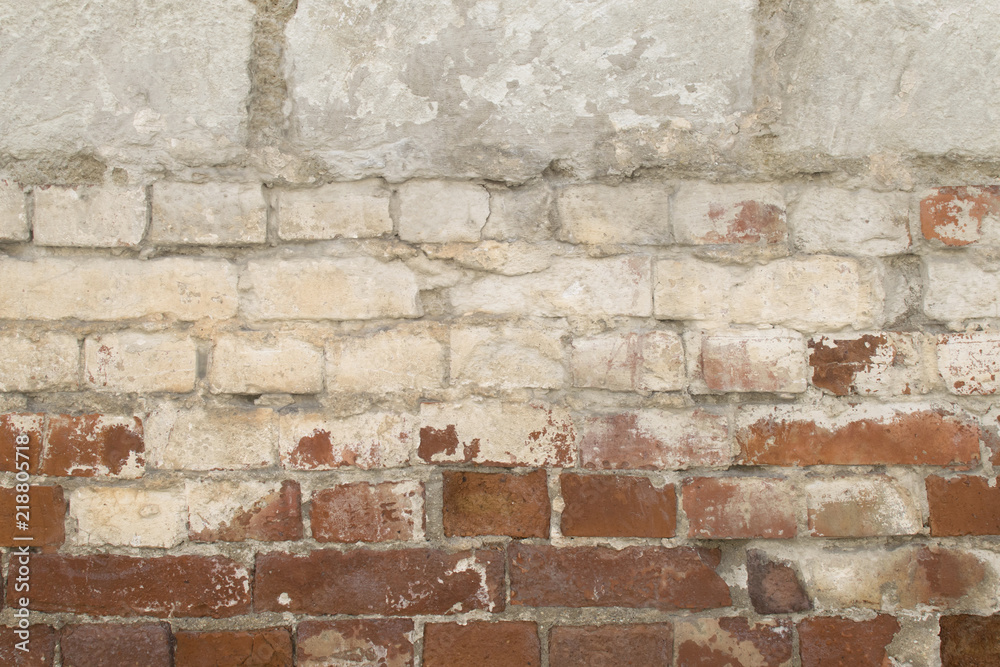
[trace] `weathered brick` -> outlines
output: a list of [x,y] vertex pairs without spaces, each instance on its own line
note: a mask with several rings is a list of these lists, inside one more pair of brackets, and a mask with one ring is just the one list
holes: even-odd
[[864,478],[852,477],[810,481],[805,486],[808,516],[808,527],[812,535],[824,537],[867,537],[891,535],[910,535],[919,533],[923,526],[922,515],[914,493],[887,476],[869,476]]
[[[31,474],[37,474],[42,450],[44,426],[44,415],[24,413],[0,414],[0,470],[11,472],[23,470]],[[21,435],[26,435],[29,440],[26,450],[20,450],[22,455],[18,458],[16,438]],[[22,457],[27,454],[27,461]]]
[[[0,488],[0,546],[9,547],[21,546],[26,544],[36,547],[61,545],[65,538],[65,516],[67,507],[62,487],[58,486],[30,486],[28,490],[29,503],[17,502],[17,492],[15,488]],[[15,521],[18,519],[16,505],[29,505],[29,531],[15,530]],[[28,536],[32,537],[32,541],[14,540],[15,536],[21,537]]]
[[602,469],[681,469],[693,466],[727,466],[732,459],[727,419],[722,415],[699,409],[687,412],[668,412],[650,409],[645,409],[608,416],[589,418],[584,425],[580,444],[581,460],[584,467]]
[[175,633],[174,664],[192,667],[215,667],[221,665],[241,665],[259,667],[292,667],[294,660],[290,629],[279,627],[242,631],[225,631],[207,632],[179,631]]
[[987,318],[1000,316],[1000,301],[995,298],[1000,289],[1000,272],[995,272],[995,264],[984,260],[981,265],[974,258],[942,256],[923,256],[926,273],[924,288],[923,310],[928,317],[950,323],[972,318]]
[[194,321],[204,318],[225,319],[236,315],[237,284],[235,267],[223,260],[195,259],[176,257],[151,260],[75,258],[41,258],[30,261],[0,258],[0,284],[16,287],[0,291],[0,318],[36,320],[55,320],[67,318],[94,321],[108,321],[150,317]]
[[944,334],[938,338],[937,353],[939,371],[949,392],[960,395],[993,395],[1000,387],[1000,382],[997,377],[1000,373],[1000,335],[991,333]]
[[241,301],[240,308],[246,318],[253,320],[362,320],[382,318],[415,318],[422,314],[416,279],[411,270],[399,261],[384,263],[368,257],[250,261],[240,278]]
[[839,617],[813,617],[802,620],[797,625],[799,635],[800,655],[803,667],[844,667],[877,666],[890,664],[887,648],[900,628],[899,622],[891,616],[879,615],[871,620],[857,621]]
[[[33,554],[31,558],[31,609],[46,612],[67,612],[100,616],[212,617],[218,618],[242,615],[250,612],[250,574],[241,564],[221,556],[165,556],[146,558],[109,554],[78,556],[55,554]],[[12,587],[7,590],[7,604],[13,604],[17,597]],[[8,576],[12,576],[16,570],[16,559],[11,561]]]
[[740,449],[740,459],[744,464],[759,465],[942,465],[976,463],[979,458],[979,426],[964,415],[940,408],[923,406],[862,406],[850,407],[832,419],[819,410],[792,406],[769,408],[746,407],[737,411],[736,441]]
[[515,187],[487,186],[490,193],[490,215],[482,231],[482,238],[501,241],[523,241],[534,242],[548,240],[552,235],[549,213],[553,198],[553,192],[546,183]]
[[549,538],[550,507],[545,470],[538,470],[528,474],[490,473],[450,471],[443,472],[443,525],[445,536],[506,535],[517,538],[532,537]]
[[77,416],[65,415],[51,415],[46,430],[44,451],[40,464],[40,474],[62,476],[113,476],[127,478],[140,477],[145,471],[145,446],[143,434],[143,423],[139,417],[120,417],[95,414]]
[[797,332],[778,330],[736,331],[720,332],[704,336],[701,345],[701,370],[706,385],[709,390],[727,392],[774,392],[801,393],[807,389],[805,340]]
[[413,180],[399,185],[399,236],[401,240],[420,243],[473,242],[480,241],[481,231],[490,213],[489,194],[483,186],[472,183],[441,181],[427,181]]
[[327,386],[329,390],[357,393],[381,393],[430,389],[442,387],[446,363],[445,347],[436,335],[437,330],[430,326],[403,326],[367,334],[341,337],[330,340],[326,346],[326,364]]
[[451,614],[474,610],[503,611],[503,556],[497,551],[485,550],[450,553],[431,549],[376,551],[361,549],[344,552],[327,549],[313,551],[306,554],[259,553],[256,559],[254,597],[254,610],[312,614],[389,615]]
[[676,494],[672,484],[656,489],[648,478],[607,475],[584,475],[564,473],[560,475],[561,494],[564,505],[561,515],[561,532],[564,536],[669,538],[675,536],[677,507]]
[[393,224],[389,210],[390,192],[376,178],[354,182],[332,183],[314,189],[277,190],[274,195],[277,202],[278,230],[280,238],[287,240],[304,240],[346,238],[369,238],[393,233]]
[[438,623],[427,623],[424,628],[424,643],[423,664],[427,667],[447,667],[455,665],[478,665],[484,667],[506,667],[510,665],[537,667],[541,664],[541,654],[536,622],[526,621],[489,622],[472,621],[463,625]]
[[289,413],[281,415],[279,444],[282,465],[287,468],[314,470],[329,470],[347,466],[355,466],[362,469],[402,467],[408,463],[416,435],[415,419],[406,414],[372,413],[338,419],[313,414]]
[[82,545],[110,545],[170,548],[182,542],[187,536],[187,508],[182,487],[141,488],[100,486],[87,486],[74,489],[70,494],[70,518],[76,522],[77,530],[72,543]]
[[787,620],[769,620],[751,624],[745,617],[683,619],[675,625],[675,640],[677,647],[677,665],[754,665],[762,667],[791,667],[793,654],[792,637],[792,623]]
[[150,240],[155,243],[191,245],[238,245],[263,243],[266,238],[266,205],[260,184],[241,184],[214,182],[200,183],[188,183],[161,181],[153,185]]
[[818,186],[805,189],[788,209],[789,224],[794,232],[796,250],[808,253],[827,253],[882,256],[905,253],[911,246],[909,227],[909,205],[907,193],[888,193]]
[[278,419],[272,409],[262,408],[248,410],[198,407],[181,409],[174,405],[163,404],[151,415],[148,424],[149,442],[155,467],[163,469],[208,470],[250,469],[272,466],[277,462]]
[[213,348],[208,378],[210,389],[213,393],[253,394],[268,393],[280,393],[303,394],[317,393],[323,389],[323,354],[321,350],[301,340],[280,335],[275,338],[264,338],[245,335],[217,337]]
[[457,313],[476,312],[519,315],[526,313],[542,317],[620,315],[649,316],[652,312],[651,261],[645,255],[601,258],[560,258],[553,260],[551,266],[535,273],[515,276],[487,276],[472,282],[461,282],[449,291],[452,305]]
[[579,387],[592,387],[618,391],[675,391],[683,389],[687,383],[685,372],[684,351],[680,336],[672,332],[662,331],[613,333],[573,340],[570,359],[573,385]]
[[549,633],[549,666],[554,667],[576,667],[582,665],[673,665],[673,632],[670,623],[591,626],[554,626]]
[[174,663],[171,653],[171,631],[168,623],[120,624],[93,623],[89,624],[74,624],[63,627],[60,633],[60,645],[63,664],[68,666],[79,665],[141,665],[151,667],[171,667]]
[[[25,629],[18,630],[5,626],[0,626],[0,663],[12,667],[51,667],[54,663],[54,654],[58,636],[58,632],[49,625],[34,624]],[[22,642],[27,638],[29,642],[25,653],[16,647],[18,643]],[[28,634],[17,636],[18,631]]]
[[370,484],[363,482],[344,484],[314,491],[310,501],[310,522],[313,539],[322,542],[362,542],[405,541],[422,538],[424,533],[424,487],[422,483],[411,480]]
[[33,241],[36,245],[55,246],[125,247],[138,245],[142,241],[146,226],[146,196],[144,187],[90,186],[82,185],[71,187],[43,187],[34,189]]
[[1000,667],[1000,615],[986,616],[958,615],[940,617],[940,656],[942,667]]
[[515,542],[508,548],[511,604],[539,607],[619,607],[652,608],[663,611],[681,609],[701,610],[731,605],[729,588],[715,570],[719,563],[720,552],[686,547],[628,547],[621,550],[603,547],[577,547],[561,548],[531,545]]
[[785,562],[773,560],[763,551],[752,549],[747,551],[747,581],[748,593],[754,610],[759,614],[779,614],[806,611],[812,609],[812,604],[793,566]]
[[27,220],[25,191],[17,184],[4,179],[0,179],[0,241],[27,241],[30,236]]
[[672,221],[676,243],[698,245],[707,244],[784,243],[787,238],[787,230],[784,198],[779,189],[774,186],[746,184],[731,185],[727,184],[689,183],[681,186],[674,198],[672,209]]
[[203,480],[186,484],[188,538],[194,541],[241,541],[249,539],[261,541],[301,540],[303,533],[301,502],[301,492],[298,482],[291,480],[278,481],[234,480]]
[[197,379],[197,346],[193,339],[172,334],[147,334],[139,332],[120,332],[87,337],[84,347],[85,366],[84,383],[92,390],[103,392],[151,393],[156,392],[188,392],[193,390]]
[[669,245],[670,235],[668,212],[670,189],[659,183],[637,182],[616,186],[593,184],[568,186],[558,191],[557,208],[560,224],[558,239],[572,243],[591,244],[618,244]]
[[76,337],[68,335],[49,333],[33,336],[17,333],[0,337],[0,391],[12,392],[17,391],[29,392],[71,390],[76,388],[79,362],[79,346]]
[[838,334],[834,336],[815,336],[808,341],[812,384],[837,396],[856,394],[863,395],[907,395],[928,393],[936,383],[934,364],[929,362],[928,346],[933,346],[933,341],[919,333],[882,332],[873,334]]
[[494,389],[510,389],[522,387],[545,388],[561,388],[566,382],[566,373],[563,363],[564,353],[562,339],[565,328],[535,324],[503,324],[498,326],[458,327],[451,330],[450,376],[453,384],[477,386]]
[[1000,235],[1000,186],[958,187],[937,187],[920,200],[920,219],[923,236],[929,240],[937,240],[947,246],[965,246],[984,240],[996,241]]
[[877,271],[856,260],[840,257],[817,255],[800,258],[780,259],[760,266],[748,267],[725,266],[691,258],[659,260],[656,264],[656,283],[654,289],[655,317],[659,319],[782,325],[793,329],[811,331],[828,327],[834,329],[850,326],[860,328],[872,326],[880,318],[884,297],[883,288]]
[[333,621],[303,621],[297,626],[296,643],[296,666],[301,667],[326,667],[339,661],[349,664],[377,664],[381,667],[413,667],[414,650],[410,635],[414,626],[410,619],[388,619],[350,620]]
[[930,475],[926,480],[926,487],[930,516],[930,528],[932,536],[993,535],[1000,535],[1000,486],[990,484],[987,479],[975,476],[962,476],[949,479]]
[[750,477],[707,478],[703,477],[685,480],[682,489],[682,504],[689,523],[688,536],[694,538],[723,539],[776,538],[792,538],[796,536],[796,520],[795,511],[797,491],[792,483],[782,479]]

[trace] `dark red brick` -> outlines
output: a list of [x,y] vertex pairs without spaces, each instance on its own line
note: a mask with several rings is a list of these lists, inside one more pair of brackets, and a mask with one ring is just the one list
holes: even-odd
[[497,623],[472,621],[465,625],[434,623],[425,624],[423,663],[424,667],[456,667],[460,665],[480,667],[539,667],[541,659],[536,623],[524,621],[502,622]]
[[[17,464],[27,461],[29,465],[25,471],[37,475],[42,447],[42,439],[44,420],[44,415],[40,414],[18,413],[0,414],[0,471],[15,472],[19,470]],[[20,435],[25,435],[29,437],[28,449],[22,450],[22,457],[18,459],[16,438]],[[28,456],[26,460],[23,455]]]
[[561,667],[633,665],[639,666],[672,665],[673,649],[673,633],[670,623],[591,626],[559,626],[551,628],[549,636],[549,667]]
[[1000,535],[1000,486],[991,488],[985,478],[971,476],[965,476],[949,479],[932,476],[926,479],[926,486],[930,515],[930,527],[932,536],[995,535]]
[[119,475],[127,471],[126,466],[141,470],[145,464],[145,454],[142,423],[138,417],[107,417],[98,413],[78,416],[58,415],[50,417],[46,435],[41,467],[41,474],[61,476],[76,476]]
[[668,538],[675,536],[677,504],[676,494],[672,484],[656,489],[648,478],[610,475],[582,475],[566,473],[560,476],[561,492],[564,503],[561,519],[561,533],[567,536]]
[[175,659],[177,667],[216,667],[226,665],[245,667],[292,667],[294,662],[291,635],[289,629],[277,627],[257,630],[239,631],[198,632],[180,631],[176,633]]
[[415,627],[410,619],[374,619],[370,620],[309,621],[300,622],[297,630],[296,663],[297,667],[327,667],[331,665],[369,665],[383,667],[409,667],[413,665],[414,650],[409,635]]
[[686,480],[682,488],[683,507],[689,522],[688,536],[696,538],[724,539],[775,538],[793,538],[797,531],[795,512],[797,492],[792,484],[786,480],[770,478],[747,477],[741,478],[731,477],[727,478],[698,478]]
[[266,494],[250,507],[235,515],[232,520],[218,527],[207,527],[199,531],[189,531],[191,541],[241,541],[245,540],[272,541],[297,540],[303,537],[303,529],[301,507],[301,493],[299,483],[295,481],[285,480],[277,492]]
[[522,538],[527,537],[547,538],[549,533],[550,509],[545,470],[538,470],[531,473],[524,474],[447,471],[443,473],[443,521],[445,536],[505,535]]
[[761,622],[752,624],[744,617],[722,618],[687,619],[678,622],[675,627],[675,640],[677,644],[678,665],[705,667],[749,666],[760,667],[785,667],[791,664],[793,652],[791,622],[786,620]]
[[423,505],[424,489],[422,484],[415,482],[388,482],[377,484],[359,482],[316,491],[311,497],[310,520],[313,538],[321,542],[378,542],[396,540],[411,540],[424,525]]
[[21,630],[10,627],[0,626],[0,665],[7,667],[49,667],[53,664],[58,632],[49,625],[33,624],[26,629],[28,639],[27,652],[18,649],[16,645],[25,639],[15,633]]
[[748,550],[747,557],[748,591],[754,610],[760,614],[775,614],[807,611],[813,607],[796,572],[791,565],[771,560],[764,552],[757,550]]
[[943,667],[1000,667],[1000,615],[989,616],[956,615],[940,617],[940,655]]
[[823,336],[814,337],[808,341],[809,353],[809,364],[812,369],[811,383],[838,396],[858,393],[855,381],[858,374],[870,371],[877,366],[874,358],[891,356],[895,360],[896,352],[895,347],[885,334],[865,334],[854,338],[839,339]]
[[145,624],[92,624],[70,625],[63,628],[60,635],[60,644],[63,664],[67,667],[172,667],[170,640],[171,633],[169,624],[163,623]]
[[987,578],[986,566],[973,554],[957,549],[948,549],[936,546],[928,546],[914,549],[905,563],[905,573],[899,585],[898,595],[900,606],[912,608],[922,605],[945,609],[953,607],[978,589]]
[[889,664],[886,648],[900,628],[898,621],[891,616],[879,615],[874,620],[858,621],[837,617],[815,617],[802,620],[798,624],[800,655],[803,667],[884,667]]
[[[67,506],[61,486],[30,486],[28,496],[28,531],[15,530],[15,521],[23,519],[16,514],[17,494],[16,488],[8,488],[0,489],[0,546],[9,547],[25,545],[36,547],[61,545],[65,539],[65,515]],[[21,537],[28,536],[32,537],[32,541],[14,540],[15,536]]]
[[978,242],[981,238],[983,217],[1000,215],[1000,186],[977,186],[938,187],[933,194],[921,200],[920,205],[921,230],[925,238],[932,240],[936,239],[949,246],[963,246]]

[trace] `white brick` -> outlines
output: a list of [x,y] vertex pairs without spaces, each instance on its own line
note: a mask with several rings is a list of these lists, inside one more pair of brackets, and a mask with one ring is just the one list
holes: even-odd
[[146,228],[146,193],[143,187],[86,186],[34,188],[33,240],[35,244],[49,246],[80,246],[103,247],[135,246],[141,242]]
[[611,333],[585,338],[574,339],[572,344],[571,365],[574,386],[599,388],[617,391],[675,391],[685,388],[686,382],[683,345],[680,336],[671,332],[654,331],[642,333]]
[[415,419],[405,414],[372,413],[342,418],[336,418],[315,414],[289,413],[280,416],[280,453],[282,465],[289,469],[329,470],[347,466],[354,466],[363,469],[402,467],[408,464],[416,437]]
[[222,336],[216,339],[212,353],[208,378],[210,389],[213,393],[257,394],[264,393],[281,393],[302,394],[317,393],[323,389],[323,355],[321,350],[303,341],[279,335],[269,338],[247,335]]
[[459,313],[475,312],[556,317],[580,315],[590,317],[605,315],[625,315],[648,316],[652,313],[651,266],[650,258],[645,256],[594,258],[558,258],[549,268],[539,272],[520,276],[489,276],[474,282],[460,284],[450,290],[452,304]]
[[79,360],[79,346],[76,338],[68,335],[47,333],[36,336],[17,334],[0,336],[0,392],[23,391],[27,392],[76,389]]
[[238,184],[213,182],[201,184],[163,181],[153,185],[150,239],[156,243],[193,245],[237,245],[263,243],[266,239],[266,204],[259,184]]
[[997,297],[1000,292],[1000,271],[995,271],[996,266],[984,261],[985,267],[967,257],[928,257],[923,259],[926,269],[926,279],[924,295],[924,312],[931,318],[955,324],[963,319],[1000,317],[1000,301]]
[[70,494],[69,500],[70,518],[76,522],[77,532],[72,543],[80,545],[108,545],[171,548],[187,538],[187,510],[183,488],[178,486],[159,489],[148,489],[128,487],[101,487],[87,486],[74,489]]
[[544,388],[561,388],[566,382],[566,373],[563,363],[564,352],[561,338],[566,333],[565,328],[548,327],[537,324],[505,325],[494,326],[456,327],[451,331],[451,379],[454,384],[470,384],[491,389],[510,389],[523,387]]
[[701,342],[701,375],[708,390],[725,392],[775,392],[798,393],[805,392],[807,385],[806,342],[800,333],[784,330],[761,330],[757,331],[724,331],[705,335]]
[[379,393],[430,389],[442,386],[445,367],[445,348],[433,334],[431,328],[423,326],[409,327],[405,326],[369,334],[362,334],[334,339],[326,345],[327,381],[329,390],[359,393]]
[[66,318],[103,321],[150,317],[166,317],[186,321],[208,318],[223,319],[236,315],[236,270],[226,261],[179,258],[169,258],[145,261],[126,259],[45,258],[32,261],[0,259],[0,284],[5,286],[0,293],[0,318],[51,320]]
[[692,245],[713,244],[769,243],[784,243],[787,237],[787,231],[784,199],[780,190],[773,186],[749,184],[732,184],[687,183],[681,186],[673,201],[671,215],[676,243]]
[[251,261],[241,277],[242,307],[247,318],[258,320],[293,319],[310,320],[345,320],[387,318],[413,318],[422,315],[416,278],[411,270],[398,261],[386,263],[365,257],[342,259],[307,259],[276,261]]
[[813,187],[805,190],[790,207],[788,218],[794,234],[796,250],[808,253],[836,253],[880,256],[904,253],[910,248],[911,240],[909,230],[909,197],[907,193],[882,193],[865,190],[849,190],[827,187]]
[[1000,333],[968,333],[939,336],[937,348],[938,369],[949,392],[959,395],[991,395],[996,393],[1000,385]]
[[277,460],[277,417],[271,409],[182,408],[174,405],[166,404],[157,408],[150,416],[145,425],[146,442],[154,467],[165,469],[204,470],[250,469],[273,466]]
[[668,218],[670,190],[663,185],[655,183],[631,183],[618,186],[591,184],[566,187],[558,192],[557,206],[560,222],[559,239],[567,242],[589,244],[642,244],[649,245],[670,244],[670,234]]
[[399,236],[403,241],[436,243],[457,242],[476,242],[480,240],[482,230],[489,215],[489,194],[483,186],[467,183],[443,181],[409,181],[399,186],[399,203],[400,207]]
[[393,233],[393,223],[389,213],[390,192],[376,178],[355,182],[333,183],[312,189],[302,190],[282,190],[275,193],[278,203],[279,237],[288,240],[300,240],[346,238],[370,238]]
[[103,392],[187,392],[194,390],[197,374],[197,346],[191,338],[167,334],[147,334],[139,332],[120,332],[89,337],[84,345],[85,365],[84,382],[93,390]]
[[16,183],[12,183],[5,180],[0,180],[0,241],[24,241],[30,237],[27,221],[25,195],[24,191]]

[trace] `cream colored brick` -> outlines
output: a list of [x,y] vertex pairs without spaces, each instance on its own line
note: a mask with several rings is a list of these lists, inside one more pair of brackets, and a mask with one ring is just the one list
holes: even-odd
[[389,210],[390,193],[377,178],[354,182],[333,183],[316,188],[303,190],[283,190],[276,192],[278,204],[279,237],[288,240],[298,240],[375,237],[393,233],[393,224]]
[[909,229],[909,195],[905,193],[882,193],[865,190],[849,190],[827,187],[811,187],[802,192],[789,210],[789,222],[794,232],[795,246],[799,251],[809,253],[837,253],[863,255],[893,255],[906,252],[911,244]]
[[868,477],[847,477],[810,481],[805,486],[810,534],[828,537],[865,537],[918,534],[922,529],[923,521],[920,509],[916,501],[917,493],[915,480],[910,480],[909,488],[887,476],[881,475]]
[[32,261],[0,259],[0,285],[6,286],[0,292],[0,318],[54,320],[66,318],[103,321],[150,317],[195,321],[203,318],[224,319],[236,315],[236,270],[226,261],[179,258],[167,258],[148,261],[125,259],[45,258]]
[[323,389],[323,355],[321,350],[303,341],[279,335],[270,338],[248,335],[221,336],[216,339],[212,353],[208,378],[210,389],[213,393],[256,394],[263,393],[280,393],[303,394],[317,393]]
[[158,407],[150,416],[145,425],[146,442],[154,467],[165,469],[206,470],[252,469],[273,466],[277,460],[277,417],[271,409],[206,408],[202,407],[189,408],[166,404]]
[[963,255],[962,257],[950,256],[927,256],[923,258],[926,271],[923,307],[928,317],[952,324],[957,328],[961,321],[967,319],[1000,317],[1000,274],[993,262],[987,259],[977,260]]
[[777,329],[748,331],[720,331],[703,336],[701,342],[700,375],[707,390],[725,392],[772,392],[801,393],[807,389],[807,360],[805,339],[797,332]]
[[365,257],[342,259],[311,259],[250,261],[240,280],[241,307],[246,317],[253,320],[297,319],[304,320],[360,320],[382,318],[413,318],[422,315],[416,278],[411,270],[398,261],[386,263]]
[[104,247],[135,246],[142,241],[146,226],[146,193],[143,187],[90,186],[54,187],[34,189],[33,239],[35,244],[49,246],[79,246]]
[[0,179],[0,241],[21,241],[28,240],[30,235],[28,227],[26,209],[26,200],[24,191],[15,183]]
[[475,242],[480,240],[482,230],[489,215],[489,194],[483,186],[470,183],[443,181],[425,181],[416,180],[406,182],[399,187],[400,218],[399,223],[399,238],[405,241],[422,243]]
[[212,534],[227,528],[238,528],[240,519],[248,516],[255,509],[264,509],[267,498],[280,496],[283,480],[260,481],[249,479],[230,480],[226,479],[203,479],[196,481],[186,481],[184,490],[187,507],[187,526],[192,539],[211,541]]
[[926,394],[934,388],[937,382],[937,373],[935,359],[935,339],[919,333],[905,332],[875,332],[859,334],[850,333],[815,336],[809,341],[812,384],[835,395],[907,395]]
[[451,379],[454,384],[470,384],[485,388],[508,389],[523,387],[546,388],[561,388],[566,382],[566,372],[563,364],[564,352],[561,338],[566,332],[564,327],[546,326],[538,324],[505,324],[496,326],[456,327],[451,331]]
[[88,337],[84,345],[85,365],[84,381],[86,385],[95,391],[140,393],[153,392],[188,392],[193,390],[197,377],[197,346],[191,338],[168,334],[147,334],[139,332],[121,332]]
[[549,212],[553,197],[551,189],[545,184],[512,188],[502,187],[490,187],[490,215],[482,231],[482,238],[501,241],[513,241],[518,240],[532,242],[544,241],[552,238],[552,233]]
[[958,395],[994,395],[1000,387],[1000,334],[993,332],[943,335],[938,338],[937,351],[938,369],[948,391]]
[[0,335],[0,391],[6,392],[21,391],[29,392],[73,389],[77,387],[79,356],[79,346],[76,337],[67,335],[49,333],[31,337],[23,334]]
[[84,486],[73,490],[69,497],[69,512],[71,519],[76,522],[77,532],[72,543],[79,545],[107,545],[170,548],[184,541],[187,536],[187,510],[183,487],[168,487],[160,489],[148,489],[129,487]]
[[780,190],[774,186],[751,184],[715,184],[694,182],[683,184],[674,198],[671,215],[676,243],[700,245],[704,244],[783,243],[787,238],[787,231],[784,199]]
[[404,326],[374,333],[332,339],[326,346],[327,380],[329,390],[359,393],[381,393],[430,389],[442,386],[445,367],[445,348],[432,334],[431,329],[423,326],[411,327]]
[[416,439],[416,420],[406,414],[371,413],[342,418],[335,418],[317,414],[289,413],[280,416],[280,452],[282,465],[287,468],[317,470],[329,470],[347,466],[352,466],[364,469],[401,467],[407,465]]
[[259,184],[240,184],[212,182],[200,184],[162,181],[153,185],[150,239],[155,243],[194,245],[238,245],[262,243],[266,240],[266,204]]
[[560,221],[559,239],[567,242],[589,244],[624,244],[665,245],[670,243],[670,233],[668,217],[670,189],[659,183],[632,183],[616,186],[593,184],[570,186],[558,191],[557,207]]
[[574,386],[599,388],[617,391],[676,391],[684,388],[686,384],[684,353],[680,336],[671,332],[652,331],[648,332],[612,333],[586,338],[578,338],[573,341],[571,355],[571,369]]

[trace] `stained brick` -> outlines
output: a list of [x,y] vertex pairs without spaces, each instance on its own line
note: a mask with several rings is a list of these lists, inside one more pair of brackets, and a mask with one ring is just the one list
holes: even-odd
[[592,387],[618,391],[676,391],[684,388],[686,384],[683,347],[680,336],[672,332],[660,331],[645,332],[613,333],[586,338],[578,338],[573,340],[570,360],[573,385],[579,387]]
[[588,418],[584,425],[580,446],[582,462],[585,468],[608,469],[681,469],[693,466],[726,466],[732,459],[728,422],[724,416],[699,409],[687,412],[674,412],[646,409],[602,417]]
[[656,489],[648,478],[611,475],[582,475],[566,473],[560,475],[561,494],[565,506],[561,514],[561,531],[564,536],[669,538],[675,536],[677,503],[673,484]]
[[206,480],[199,482],[188,482],[186,486],[188,538],[193,541],[241,541],[249,539],[261,541],[301,540],[303,533],[301,505],[301,493],[299,483],[293,480],[259,482],[255,480]]
[[[65,538],[65,515],[67,506],[61,486],[29,486],[29,531],[15,530],[16,505],[23,504],[16,501],[17,492],[15,488],[0,488],[0,546],[13,547],[27,544],[36,547],[61,545]],[[15,536],[31,536],[33,541],[14,540]]]
[[809,530],[812,535],[826,537],[865,537],[889,535],[907,535],[919,533],[923,525],[921,511],[913,494],[887,476],[873,476],[862,478],[846,478],[812,481],[805,486]]
[[[25,413],[9,413],[0,415],[0,470],[14,472],[20,469],[25,469],[29,474],[37,474],[42,448],[44,421],[44,415]],[[16,438],[20,435],[28,435],[29,441],[26,450],[20,451],[29,458],[18,457]],[[22,466],[25,462],[29,463],[26,469]]]
[[495,623],[472,621],[464,625],[436,623],[425,624],[423,664],[427,667],[448,667],[460,665],[475,665],[485,667],[506,667],[513,665],[528,667],[538,667],[541,663],[540,647],[536,623],[525,621],[516,621]]
[[949,392],[959,395],[993,395],[1000,387],[1000,382],[997,377],[1000,373],[1000,335],[989,333],[946,334],[938,338],[937,354],[939,371]]
[[686,479],[682,488],[682,503],[689,522],[688,536],[695,538],[723,539],[776,538],[793,538],[797,534],[795,512],[797,492],[791,483],[782,479],[749,477],[745,478],[705,478]]
[[930,512],[930,527],[932,536],[995,535],[1000,535],[1000,486],[996,485],[991,487],[985,478],[973,476],[965,476],[949,479],[933,476],[926,478],[927,495]]
[[693,183],[682,186],[674,199],[672,210],[674,234],[678,243],[689,244],[728,244],[781,243],[787,239],[785,204],[781,192],[772,186]]
[[346,665],[376,664],[380,667],[412,667],[414,651],[410,635],[414,627],[413,621],[406,619],[385,619],[353,620],[331,621],[304,621],[298,625],[296,639],[296,664],[300,667],[327,667],[340,661]]
[[926,345],[930,342],[920,333],[882,332],[875,334],[839,334],[835,336],[815,336],[809,340],[809,364],[812,370],[810,383],[837,396],[854,395],[899,395],[926,394],[935,384],[935,370],[932,363],[927,363]]
[[705,383],[709,389],[724,392],[777,392],[802,393],[807,388],[805,342],[801,335],[795,332],[778,330],[765,330],[746,332],[735,331],[704,336],[701,347],[701,367]]
[[175,633],[176,645],[174,651],[175,665],[188,667],[216,667],[222,665],[237,665],[249,667],[293,667],[293,648],[290,630],[277,627],[257,630],[243,631],[196,632],[182,631]]
[[[938,187],[920,201],[920,217],[922,233],[926,239],[939,241],[948,246],[963,246],[976,243],[983,238],[984,226],[993,227],[1000,225],[1000,186],[976,186]],[[985,230],[997,234],[994,228]]]
[[82,624],[65,626],[60,632],[60,645],[63,663],[68,667],[79,665],[109,665],[155,667],[172,667],[170,626],[166,623],[145,624]]
[[416,420],[405,414],[371,413],[340,419],[313,414],[290,413],[281,415],[279,447],[282,465],[287,468],[311,470],[327,470],[351,466],[363,469],[401,467],[409,461],[412,445],[416,437]]
[[761,667],[791,667],[793,654],[791,622],[786,620],[760,622],[751,624],[745,617],[684,619],[675,624],[675,641],[677,645],[677,665],[694,666],[753,665]]
[[804,619],[798,623],[800,654],[803,667],[878,667],[889,664],[886,648],[900,628],[899,622],[891,616],[880,615],[871,620],[858,621],[837,617],[817,617]]
[[804,589],[795,569],[789,564],[771,559],[763,551],[751,549],[747,551],[747,568],[748,592],[754,610],[760,614],[775,614],[807,611],[812,608],[812,604]]
[[[0,626],[0,664],[12,667],[49,667],[53,664],[58,632],[49,625],[35,624],[29,626],[26,630]],[[28,652],[20,651],[16,645],[28,638]],[[25,635],[16,635],[18,631],[28,633]]]
[[443,523],[445,536],[507,535],[514,537],[533,537],[548,538],[549,532],[550,509],[545,470],[520,475],[501,473],[458,472],[445,471],[443,481]]
[[423,536],[424,520],[424,488],[421,482],[407,481],[370,484],[363,482],[342,485],[313,492],[311,499],[310,520],[313,538],[321,542],[375,542],[418,539]]
[[551,629],[549,635],[549,666],[554,667],[575,667],[583,665],[605,666],[620,665],[671,665],[673,656],[673,632],[670,623],[640,624],[591,626],[556,626]]
[[955,615],[940,617],[940,655],[942,667],[1000,667],[1000,615],[989,616]]
[[86,368],[83,380],[90,389],[101,392],[187,392],[193,390],[197,379],[197,346],[193,339],[169,334],[148,334],[137,332],[123,332],[106,334],[86,339],[84,352]]
[[63,476],[99,476],[138,477],[143,474],[145,463],[145,450],[142,421],[137,417],[119,417],[96,414],[78,416],[64,415],[54,415],[50,417],[46,433],[45,446],[40,468],[41,474]]
[[731,605],[731,600],[728,587],[715,570],[719,562],[719,553],[695,548],[629,547],[619,550],[602,547],[577,547],[561,548],[514,543],[508,550],[512,604],[540,607],[629,607],[665,610],[685,609],[700,610]]

